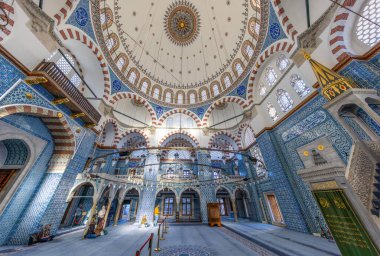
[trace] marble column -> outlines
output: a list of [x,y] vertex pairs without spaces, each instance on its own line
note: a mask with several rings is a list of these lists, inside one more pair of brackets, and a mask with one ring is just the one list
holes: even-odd
[[120,213],[122,206],[123,202],[123,198],[121,201],[119,198],[118,203],[115,215],[114,222],[113,226],[117,226],[118,225],[119,215],[120,217]]
[[86,238],[86,235],[89,228],[89,226],[95,213],[95,209],[96,210],[99,198],[98,198],[94,196],[93,199],[93,204],[90,210],[88,218],[85,229],[84,228],[83,238]]
[[238,222],[238,217],[236,204],[236,200],[235,198],[231,198],[232,205],[233,209],[234,217],[234,222]]

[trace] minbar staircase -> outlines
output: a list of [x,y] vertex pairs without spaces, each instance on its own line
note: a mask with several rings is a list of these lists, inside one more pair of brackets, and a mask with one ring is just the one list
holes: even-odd
[[371,213],[376,216],[379,217],[380,217],[380,163],[377,163],[376,165],[375,174],[373,194],[372,204]]

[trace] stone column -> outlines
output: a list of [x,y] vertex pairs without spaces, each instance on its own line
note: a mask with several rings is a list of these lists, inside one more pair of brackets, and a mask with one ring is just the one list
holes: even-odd
[[121,201],[119,198],[117,208],[115,215],[114,222],[113,226],[117,226],[118,224],[118,222],[119,218],[122,205],[122,204],[124,200],[122,199]]
[[243,202],[245,210],[246,215],[246,219],[247,218],[251,217],[249,215],[248,206],[247,208],[246,198],[243,198]]
[[238,217],[237,213],[236,200],[235,198],[231,198],[232,205],[233,209],[234,217],[234,222],[238,222]]
[[86,238],[86,235],[89,228],[89,226],[93,217],[95,213],[96,208],[98,203],[99,198],[94,196],[93,197],[93,204],[90,210],[90,211],[86,225],[85,230],[84,228],[83,238]]
[[112,204],[114,197],[108,197],[108,204],[106,209],[106,213],[104,219],[104,224],[103,229],[105,229],[107,225],[107,221],[111,206],[112,206]]

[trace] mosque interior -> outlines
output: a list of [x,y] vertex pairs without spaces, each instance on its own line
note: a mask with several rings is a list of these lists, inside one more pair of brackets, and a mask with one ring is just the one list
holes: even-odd
[[109,255],[148,256],[343,255],[380,255],[380,0],[40,0],[0,0],[0,255]]

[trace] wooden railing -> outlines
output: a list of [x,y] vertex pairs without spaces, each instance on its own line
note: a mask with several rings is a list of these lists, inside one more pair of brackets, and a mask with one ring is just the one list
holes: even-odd
[[44,72],[47,76],[49,82],[53,82],[55,86],[59,88],[64,96],[69,99],[71,103],[75,104],[92,122],[92,123],[97,124],[101,118],[100,114],[82,94],[71,82],[67,77],[58,67],[55,63],[51,62],[47,62],[43,61],[36,67],[33,73],[38,72]]

